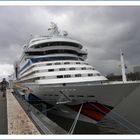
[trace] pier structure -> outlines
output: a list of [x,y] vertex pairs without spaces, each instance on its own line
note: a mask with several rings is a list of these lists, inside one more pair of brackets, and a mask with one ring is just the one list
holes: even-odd
[[[53,122],[40,113],[36,110],[29,106],[29,104],[22,103],[22,105],[17,101],[19,101],[14,95],[12,90],[7,90],[7,97],[2,97],[2,94],[0,94],[0,134],[7,134],[12,135],[23,134],[27,135],[27,134],[31,135],[50,134],[65,134],[66,132],[66,131],[62,129]],[[44,122],[41,121],[43,120]],[[21,98],[20,100],[22,100]],[[30,109],[32,110],[29,110]],[[46,124],[47,123],[49,124]]]
[[40,133],[36,127],[27,115],[20,105],[11,92],[11,90],[8,90],[7,93],[7,97],[2,97],[2,94],[0,94],[0,134],[40,134]]
[[40,133],[36,127],[27,115],[23,109],[13,95],[10,90],[8,90],[7,97],[7,115],[8,121],[7,119],[8,123],[8,134],[40,134]]

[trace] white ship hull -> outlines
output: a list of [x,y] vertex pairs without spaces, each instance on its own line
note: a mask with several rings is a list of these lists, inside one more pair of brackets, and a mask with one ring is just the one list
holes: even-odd
[[[125,83],[120,82],[116,83],[98,84],[95,85],[91,84],[83,84],[67,85],[65,86],[61,85],[55,86],[57,85],[48,85],[30,84],[25,84],[24,86],[28,87],[30,89],[31,93],[43,100],[49,103],[53,104],[60,103],[64,101],[68,104],[73,105],[79,104],[87,102],[97,102],[101,104],[107,105],[113,107],[114,107],[117,105],[126,97],[133,91],[138,87],[140,86],[140,83],[138,82],[129,82]],[[30,95],[29,94],[29,92],[27,93],[26,91],[26,96]]]

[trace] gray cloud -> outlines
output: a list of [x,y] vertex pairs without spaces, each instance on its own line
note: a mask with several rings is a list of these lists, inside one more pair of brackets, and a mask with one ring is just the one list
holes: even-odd
[[139,56],[140,48],[140,7],[138,6],[75,6],[26,6],[0,6],[0,20],[1,18],[0,27],[0,66],[5,65],[11,69],[6,68],[4,73],[4,66],[0,71],[0,76],[7,73],[8,74],[12,72],[12,64],[20,57],[22,50],[22,45],[28,41],[31,34],[36,35],[36,34],[43,35],[47,33],[47,28],[49,27],[50,21],[55,21],[62,30],[67,30],[70,37],[74,38],[83,43],[85,49],[87,49],[89,53],[87,61],[92,65],[98,70],[105,74],[114,72],[115,73],[120,73],[120,68],[118,67],[120,59],[119,52],[121,48],[124,52],[126,62],[128,66],[128,71],[132,71],[132,67],[135,65],[139,65],[140,55]]

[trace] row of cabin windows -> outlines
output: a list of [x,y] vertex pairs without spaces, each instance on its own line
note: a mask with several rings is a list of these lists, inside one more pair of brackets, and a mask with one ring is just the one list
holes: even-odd
[[[70,75],[58,75],[57,78],[70,78],[72,76]],[[79,74],[75,74],[75,77],[81,77],[83,75]]]
[[[55,64],[54,65],[68,64],[83,64],[90,65],[88,63],[74,62],[65,62],[63,63],[58,62],[54,63]],[[28,67],[21,75],[23,74],[30,69],[34,67],[35,66],[30,66],[32,67]],[[52,65],[53,65],[53,64],[53,63],[48,63],[45,65],[49,65],[47,66]],[[76,70],[74,68],[70,68],[70,70]],[[82,70],[86,69],[87,68],[82,68]],[[60,71],[61,71],[61,70],[60,69]],[[62,71],[63,71],[63,70],[62,69]]]
[[88,65],[88,63],[75,62],[65,62],[63,63],[57,62],[55,63],[48,63],[45,65],[54,65],[52,64],[56,65],[69,64],[84,64]]
[[[94,73],[96,74],[91,73],[84,75],[80,74],[70,75],[71,74],[63,75],[57,75],[56,78],[67,78],[78,77],[82,77],[89,76],[87,77],[97,76],[101,76],[101,74],[99,73]],[[37,77],[32,79],[35,79],[33,81],[42,79],[46,79],[46,77]],[[28,78],[30,76],[25,77]],[[21,79],[24,77],[20,78]],[[54,78],[54,77],[53,76],[53,78]]]
[[[46,72],[47,70],[41,70],[39,71],[34,71],[30,73],[27,73],[29,74],[22,76],[21,74],[21,78],[27,77],[26,78],[33,74],[40,72]],[[90,68],[82,67],[81,70],[94,70],[94,68]],[[54,69],[48,69],[48,73],[49,72],[54,72],[56,70]],[[59,71],[65,71],[67,69],[63,68],[60,68]],[[70,68],[68,69],[70,70],[76,70],[76,68],[72,67]],[[77,74],[76,77],[78,77]],[[90,75],[89,74],[89,76],[90,76]],[[91,74],[91,76],[92,76],[92,75]],[[80,76],[79,75],[79,77],[80,77]],[[68,78],[68,77],[67,76],[67,78]]]
[[[67,78],[74,77],[72,75],[57,75],[57,78]],[[86,75],[90,77],[93,76],[101,76],[101,74],[97,73],[96,74],[90,73]],[[75,77],[82,77],[82,74],[75,74]]]
[[[72,77],[72,75],[58,75],[57,78],[68,78]],[[96,74],[90,73],[86,76],[90,76],[88,77],[93,76],[100,76],[100,74],[98,73]],[[82,75],[80,74],[75,74],[75,77],[82,77]],[[27,78],[31,75],[27,75],[22,77],[23,78],[27,77],[25,78]],[[32,74],[33,74],[33,73],[32,72]]]
[[[47,66],[55,64],[53,65],[56,65],[69,64],[83,64],[90,65],[87,63],[75,62],[65,62],[63,63],[58,62],[54,63],[48,63],[46,64]],[[25,70],[22,74],[26,72],[28,70],[34,67],[35,66],[30,66],[32,67],[28,67],[27,70]],[[82,69],[84,69],[83,67]]]
[[[94,68],[89,68],[84,67],[80,68],[80,70],[94,70]],[[65,68],[60,68],[59,71],[65,71],[67,69]],[[48,69],[48,72],[52,72],[56,70],[54,69]],[[76,68],[72,67],[70,68],[68,69],[70,70],[76,70]],[[78,70],[78,69],[77,68],[77,70]],[[43,69],[43,71],[44,71],[44,70]],[[45,69],[45,71],[46,71],[46,70]]]

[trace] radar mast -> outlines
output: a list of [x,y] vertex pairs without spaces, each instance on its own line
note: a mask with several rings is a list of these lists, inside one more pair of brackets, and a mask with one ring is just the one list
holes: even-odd
[[48,30],[51,37],[52,36],[58,36],[60,33],[58,29],[57,24],[53,22],[51,22],[50,27]]
[[67,31],[64,31],[60,32],[60,30],[58,28],[57,24],[53,22],[50,23],[50,28],[48,28],[49,34],[51,36],[62,36],[67,37],[68,35]]

